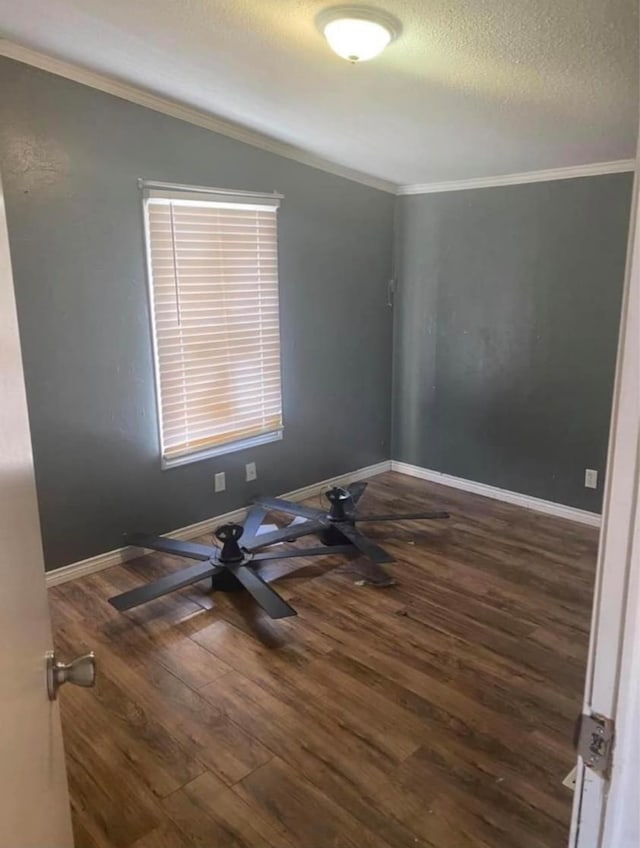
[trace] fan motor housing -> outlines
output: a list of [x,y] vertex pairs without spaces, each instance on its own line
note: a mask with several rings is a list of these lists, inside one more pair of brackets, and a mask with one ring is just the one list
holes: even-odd
[[[339,487],[335,486],[327,491],[326,496],[330,504],[330,509],[327,518],[333,522],[349,520],[345,510],[345,505],[350,499],[350,495],[348,491]],[[336,544],[340,544],[344,542],[337,542]]]

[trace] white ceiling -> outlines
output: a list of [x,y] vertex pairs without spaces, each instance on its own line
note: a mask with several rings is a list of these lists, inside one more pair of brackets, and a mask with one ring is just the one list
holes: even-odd
[[313,23],[317,12],[334,3],[313,0],[4,0],[0,7],[0,30],[9,39],[241,124],[336,163],[401,185],[485,177],[634,157],[638,99],[638,29],[636,0],[381,0],[377,5],[401,19],[404,33],[377,60],[353,66],[332,54]]

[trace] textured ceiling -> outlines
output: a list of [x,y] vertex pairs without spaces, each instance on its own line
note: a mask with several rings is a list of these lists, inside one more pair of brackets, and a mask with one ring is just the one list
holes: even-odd
[[317,12],[332,4],[305,0],[1,0],[0,29],[7,38],[231,120],[345,166],[400,184],[458,180],[634,157],[638,101],[638,29],[636,0],[385,0],[377,5],[396,15],[403,24],[403,35],[376,60],[353,66],[332,54],[313,24]]

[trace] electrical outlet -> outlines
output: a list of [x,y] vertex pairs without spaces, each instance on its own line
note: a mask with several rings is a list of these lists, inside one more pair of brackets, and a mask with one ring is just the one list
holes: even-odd
[[224,491],[226,488],[226,479],[225,472],[219,472],[215,474],[214,481],[214,489],[215,493]]
[[251,462],[246,464],[245,468],[246,470],[246,481],[248,482],[253,481],[257,479],[256,462]]
[[591,469],[585,469],[585,480],[584,484],[586,488],[597,489],[597,482],[598,474],[597,470]]

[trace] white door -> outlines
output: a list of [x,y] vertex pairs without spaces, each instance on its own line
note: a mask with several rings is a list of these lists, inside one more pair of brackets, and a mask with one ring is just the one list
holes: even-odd
[[639,694],[640,686],[640,451],[640,243],[639,182],[636,176],[631,223],[626,289],[623,306],[603,516],[583,713],[610,717],[615,723],[615,742],[611,772],[606,778],[585,766],[579,757],[570,846],[574,848],[638,848],[640,844],[640,794],[638,790],[638,774],[640,770]]
[[4,848],[72,848],[73,843],[58,703],[48,699],[46,680],[46,654],[52,646],[28,419],[16,315],[3,194],[0,182],[0,845]]

